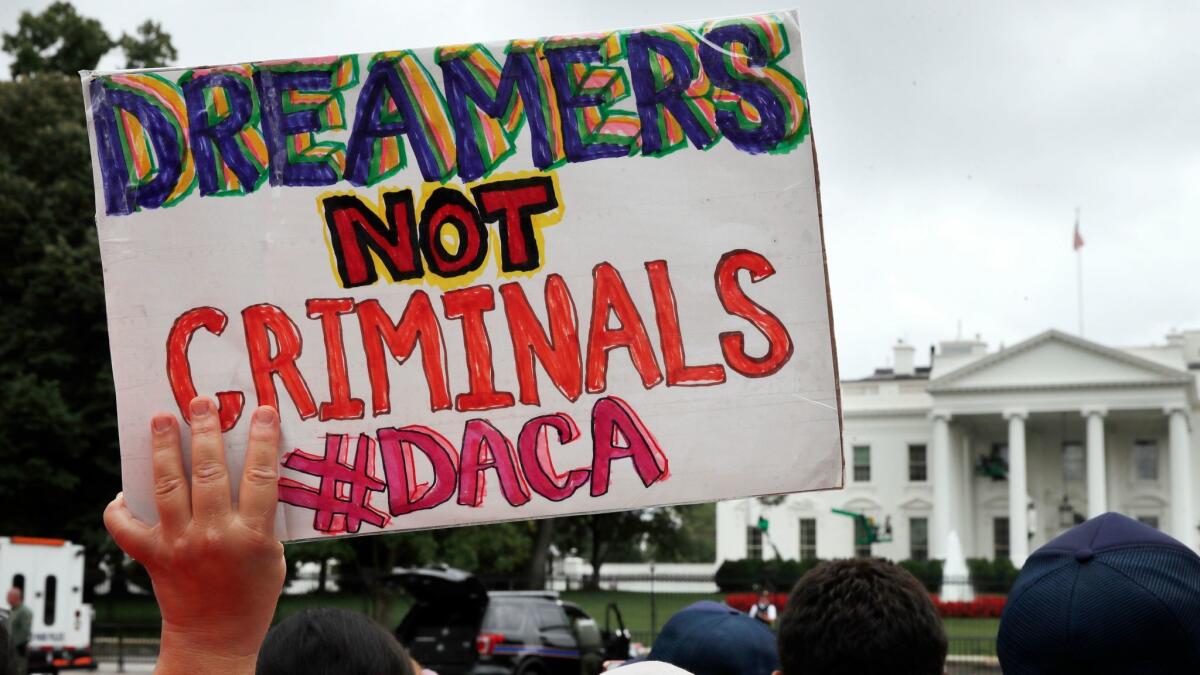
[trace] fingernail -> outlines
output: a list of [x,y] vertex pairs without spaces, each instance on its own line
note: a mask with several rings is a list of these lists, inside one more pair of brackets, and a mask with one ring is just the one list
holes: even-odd
[[167,415],[156,415],[152,420],[152,427],[154,432],[159,433],[167,432],[171,426],[171,417]]
[[211,409],[210,402],[205,398],[196,398],[191,401],[190,406],[190,413],[193,418],[204,417],[210,414]]
[[266,407],[260,407],[255,412],[253,416],[253,420],[255,424],[263,426],[268,426],[273,424],[276,418],[275,412],[272,408]]

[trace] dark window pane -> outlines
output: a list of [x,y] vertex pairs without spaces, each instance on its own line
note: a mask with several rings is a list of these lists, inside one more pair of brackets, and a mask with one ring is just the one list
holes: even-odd
[[993,535],[994,557],[998,559],[1010,557],[1009,538],[1009,519],[1006,517],[998,517],[993,519]]
[[928,518],[910,518],[910,557],[914,560],[924,561],[928,559]]
[[799,560],[808,560],[817,558],[816,531],[816,519],[810,518],[802,518],[799,522]]
[[925,445],[908,445],[909,459],[909,480],[912,482],[923,482],[927,480],[927,449]]
[[57,580],[54,575],[46,576],[44,597],[43,616],[43,623],[47,626],[53,626],[56,618]]
[[853,458],[854,462],[853,469],[855,482],[869,482],[871,478],[870,446],[861,445],[863,446],[854,446],[853,451]]
[[763,532],[757,527],[747,527],[747,558],[752,559],[762,559],[762,548]]

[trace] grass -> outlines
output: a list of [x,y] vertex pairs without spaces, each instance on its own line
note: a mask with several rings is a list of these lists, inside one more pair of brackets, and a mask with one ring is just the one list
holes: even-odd
[[565,600],[578,604],[603,626],[607,607],[611,603],[615,603],[622,614],[626,628],[642,639],[647,639],[652,630],[657,631],[674,613],[695,602],[702,600],[712,600],[721,601],[723,596],[716,594],[688,593],[654,594],[653,611],[650,593],[606,591],[579,591],[562,593],[561,597]]
[[[635,640],[649,642],[652,631],[660,630],[664,622],[681,609],[699,600],[722,600],[721,594],[655,594],[653,608],[649,593],[605,591],[574,591],[561,594],[563,599],[579,605],[603,626],[607,606],[614,602],[620,609],[626,628],[634,633]],[[140,627],[139,633],[157,634],[157,625],[160,620],[159,609],[151,596],[135,596],[111,600],[102,597],[95,605],[96,623],[112,625],[117,624]],[[999,619],[944,619],[952,654],[994,655]],[[344,594],[310,594],[297,596],[282,596],[276,614],[277,621],[303,609],[314,607],[339,607],[356,611],[366,611],[366,604],[361,596]],[[411,602],[406,598],[401,598],[393,605],[388,627],[395,626],[407,611]]]

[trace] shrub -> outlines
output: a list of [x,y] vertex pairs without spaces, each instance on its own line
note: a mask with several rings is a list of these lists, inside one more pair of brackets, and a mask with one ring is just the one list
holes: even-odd
[[909,572],[921,582],[929,593],[939,593],[943,577],[943,560],[926,560],[922,561],[910,559],[901,561],[897,564]]
[[801,561],[792,559],[788,560],[773,559],[769,560],[741,559],[724,561],[714,576],[714,580],[721,592],[726,593],[751,592],[764,588],[785,593],[789,591],[802,576],[822,561],[815,559]]
[[981,558],[971,558],[966,561],[975,590],[980,593],[1006,595],[1010,592],[1019,572],[1012,564],[1008,558],[1000,558],[993,560]]

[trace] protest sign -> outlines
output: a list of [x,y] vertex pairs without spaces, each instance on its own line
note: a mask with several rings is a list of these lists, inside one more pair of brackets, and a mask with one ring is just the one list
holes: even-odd
[[155,521],[147,425],[153,411],[174,410],[187,419],[187,402],[198,393],[217,397],[232,470],[239,473],[250,409],[277,405],[283,427],[280,533],[285,540],[509,520],[841,487],[843,473],[835,356],[807,97],[795,16],[774,14],[585,35],[199,68],[84,74],[126,497],[138,518]]

